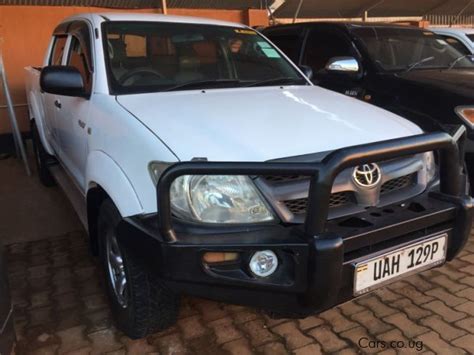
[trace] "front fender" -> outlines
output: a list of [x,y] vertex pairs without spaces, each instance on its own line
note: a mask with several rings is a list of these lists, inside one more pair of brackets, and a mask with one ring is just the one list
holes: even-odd
[[130,181],[123,170],[120,167],[109,155],[101,151],[92,151],[88,157],[86,167],[86,191],[98,185],[104,190],[112,200],[119,211],[122,217],[126,217],[143,213],[143,208],[137,195]]

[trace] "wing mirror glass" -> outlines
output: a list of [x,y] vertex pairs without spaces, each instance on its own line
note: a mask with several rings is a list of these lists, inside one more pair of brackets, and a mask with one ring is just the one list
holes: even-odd
[[360,69],[359,63],[355,58],[351,57],[335,57],[330,59],[325,68],[327,72],[340,73],[358,73]]
[[43,91],[48,93],[66,96],[85,97],[86,93],[84,82],[81,74],[77,68],[69,66],[47,66],[42,69],[40,77],[40,86]]

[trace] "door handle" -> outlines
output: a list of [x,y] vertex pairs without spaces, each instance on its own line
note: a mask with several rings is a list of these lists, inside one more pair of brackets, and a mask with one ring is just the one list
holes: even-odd
[[59,100],[55,100],[54,103],[55,106],[60,109],[62,106],[61,102]]

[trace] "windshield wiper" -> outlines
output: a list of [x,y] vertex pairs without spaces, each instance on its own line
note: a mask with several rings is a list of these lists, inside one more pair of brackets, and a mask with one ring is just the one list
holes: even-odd
[[430,57],[424,58],[419,61],[413,63],[408,65],[406,72],[410,72],[411,70],[424,63],[431,61],[435,59],[436,58],[432,56]]
[[473,56],[470,54],[466,54],[464,55],[463,55],[457,58],[451,63],[450,64],[447,70],[451,70],[459,61],[465,58]]
[[240,80],[234,79],[214,79],[212,80],[203,80],[193,81],[187,82],[180,84],[161,90],[163,92],[169,91],[173,91],[186,88],[205,88],[222,85],[223,84],[240,84],[241,82]]
[[245,85],[245,87],[266,86],[264,85],[275,84],[292,84],[290,83],[296,84],[303,83],[307,84],[305,80],[301,78],[287,77],[278,77],[276,78],[268,79],[254,82],[247,85]]

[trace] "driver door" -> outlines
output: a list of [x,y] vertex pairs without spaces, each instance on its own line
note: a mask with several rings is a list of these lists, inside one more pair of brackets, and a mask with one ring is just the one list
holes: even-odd
[[[50,142],[56,154],[60,154],[60,147],[59,130],[57,124],[57,116],[58,112],[57,101],[57,95],[44,92],[42,94],[43,106],[45,113],[44,118],[45,132],[49,142]],[[63,58],[65,53],[68,36],[66,35],[56,35],[53,39],[53,43],[48,61],[48,65],[53,65],[58,66],[63,64]]]

